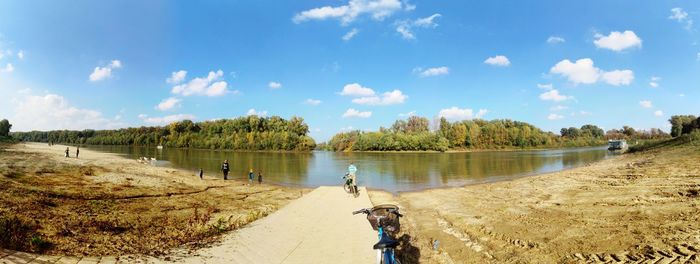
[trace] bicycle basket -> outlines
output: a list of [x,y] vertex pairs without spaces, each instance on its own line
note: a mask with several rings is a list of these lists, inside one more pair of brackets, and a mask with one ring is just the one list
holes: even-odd
[[379,219],[381,219],[381,225],[387,233],[394,234],[400,232],[400,224],[399,217],[397,214],[399,208],[394,205],[386,204],[384,205],[379,205],[372,208],[371,213],[366,217],[375,231],[379,230],[378,229]]

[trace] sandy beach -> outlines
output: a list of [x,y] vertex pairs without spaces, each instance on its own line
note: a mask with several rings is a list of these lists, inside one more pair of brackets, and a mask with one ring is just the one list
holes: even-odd
[[698,147],[687,146],[619,156],[582,167],[569,170],[508,181],[445,189],[438,189],[400,194],[396,197],[384,192],[371,192],[373,203],[386,202],[398,203],[406,216],[403,223],[419,251],[413,256],[422,263],[630,263],[687,263],[699,262],[700,236],[700,152]]

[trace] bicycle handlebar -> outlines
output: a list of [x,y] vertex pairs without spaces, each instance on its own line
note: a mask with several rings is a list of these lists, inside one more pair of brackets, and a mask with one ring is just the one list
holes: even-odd
[[[353,216],[354,215],[361,213],[364,213],[368,215],[371,213],[371,209],[367,208],[363,208],[365,209],[362,209],[352,212]],[[391,209],[389,212],[396,214],[399,217],[403,217],[403,215],[402,214],[398,212],[398,210]]]

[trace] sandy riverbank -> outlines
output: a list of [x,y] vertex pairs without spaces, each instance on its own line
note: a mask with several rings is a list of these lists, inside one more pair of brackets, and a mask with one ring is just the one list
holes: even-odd
[[81,149],[80,158],[74,159],[75,149],[71,147],[71,158],[62,157],[66,146],[28,143],[4,146],[0,153],[0,186],[4,186],[0,194],[0,224],[17,226],[11,231],[19,237],[11,239],[3,236],[3,247],[31,251],[40,251],[50,254],[85,255],[115,255],[139,253],[159,254],[184,244],[204,243],[215,239],[222,233],[242,226],[274,211],[300,196],[309,190],[262,184],[249,185],[244,181],[225,181],[214,178],[213,172],[205,172],[205,179],[201,180],[192,172],[143,164],[116,155]]
[[[404,226],[413,239],[413,245],[419,248],[413,255],[423,263],[532,263],[627,262],[668,260],[689,261],[699,261],[700,236],[700,149],[696,145],[620,156],[575,169],[508,181],[446,189],[438,189],[407,193],[394,197],[384,192],[370,192],[373,203],[391,202],[398,203],[406,216],[403,220]],[[439,241],[436,250],[431,249],[435,240]]]

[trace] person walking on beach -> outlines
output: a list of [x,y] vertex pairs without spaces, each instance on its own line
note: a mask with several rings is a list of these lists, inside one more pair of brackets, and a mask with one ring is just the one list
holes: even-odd
[[222,165],[221,169],[223,173],[224,176],[224,180],[227,180],[227,178],[229,170],[229,165],[228,160],[225,160]]
[[253,168],[252,170],[251,168],[248,175],[249,183],[252,184],[254,176]]
[[69,157],[69,148],[67,147],[65,151],[65,156],[66,158]]
[[201,167],[199,170],[199,175],[201,181],[203,178],[203,170]]
[[76,147],[76,158],[78,158],[80,150],[79,151],[79,147]]
[[357,180],[356,176],[357,168],[354,164],[355,163],[351,162],[347,169],[348,171],[349,176],[352,181],[352,182],[355,194],[356,193],[358,192],[357,185]]
[[261,184],[262,184],[263,177],[262,172],[263,171],[258,171],[258,183]]

